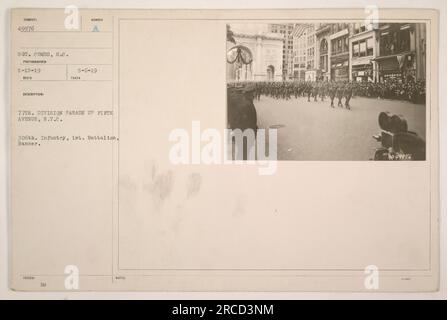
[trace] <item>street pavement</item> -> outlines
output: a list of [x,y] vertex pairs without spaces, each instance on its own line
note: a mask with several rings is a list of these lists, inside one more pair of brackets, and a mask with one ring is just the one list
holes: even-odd
[[426,110],[425,105],[395,100],[384,100],[372,98],[354,97],[351,101],[351,111],[341,107],[330,108],[330,101],[327,97],[324,102],[308,102],[306,97],[292,98],[287,100],[261,96],[260,101],[254,100],[258,118],[258,125],[259,129],[278,128],[278,160],[307,160],[311,161],[328,160],[368,160],[373,157],[374,149],[381,145],[373,139],[372,135],[379,133],[378,116],[381,111],[388,111],[393,114],[402,114],[408,122],[408,130],[417,132],[425,141],[426,121]]

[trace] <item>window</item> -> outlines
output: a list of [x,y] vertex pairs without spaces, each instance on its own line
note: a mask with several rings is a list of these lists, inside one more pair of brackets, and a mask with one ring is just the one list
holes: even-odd
[[362,57],[369,56],[373,55],[373,51],[374,41],[372,37],[370,37],[370,38],[358,41],[353,42],[352,45],[352,57]]
[[388,55],[395,54],[411,50],[410,49],[410,36],[412,28],[412,24],[407,24],[403,25],[393,25],[391,26],[380,34],[380,55]]
[[359,43],[357,42],[353,42],[352,45],[352,57],[359,57]]
[[399,51],[402,52],[409,51],[410,49],[410,27],[409,27],[403,26],[405,27],[401,27],[401,29],[399,33]]
[[365,57],[366,55],[366,40],[363,40],[359,42],[359,56],[361,57]]
[[374,46],[374,40],[372,37],[367,39],[367,56],[372,56],[373,54],[374,48],[373,50]]
[[334,55],[346,52],[349,50],[349,43],[348,36],[344,36],[337,39],[333,40],[332,39],[331,45],[332,43],[332,55]]
[[366,25],[363,21],[363,23],[355,23],[354,26],[354,33],[360,33],[366,31]]
[[328,48],[326,39],[324,39],[321,41],[320,48],[320,54],[327,54]]
[[327,70],[327,56],[321,56],[320,59],[320,68],[325,71]]

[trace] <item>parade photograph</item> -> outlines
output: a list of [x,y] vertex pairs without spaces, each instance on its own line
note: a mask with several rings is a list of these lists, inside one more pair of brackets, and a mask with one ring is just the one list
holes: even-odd
[[243,130],[277,129],[277,160],[333,161],[404,160],[421,161],[426,159],[426,29],[425,23],[371,23],[365,22],[321,23],[233,23],[227,25],[226,50],[227,104],[227,128]]

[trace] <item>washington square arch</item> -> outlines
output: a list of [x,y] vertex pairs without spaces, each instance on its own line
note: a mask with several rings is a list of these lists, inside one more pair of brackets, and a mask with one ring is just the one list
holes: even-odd
[[284,35],[268,32],[267,25],[259,24],[243,25],[231,24],[226,27],[231,33],[230,39],[227,39],[227,82],[242,81],[281,81],[283,70],[283,45]]

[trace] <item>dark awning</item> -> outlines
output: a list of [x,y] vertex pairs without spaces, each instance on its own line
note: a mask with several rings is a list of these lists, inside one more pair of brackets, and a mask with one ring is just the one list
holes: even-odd
[[393,58],[397,58],[397,56],[401,56],[402,55],[406,56],[412,54],[414,54],[414,51],[406,51],[408,52],[404,52],[390,55],[375,57],[377,58],[372,59],[372,61],[380,61]]

